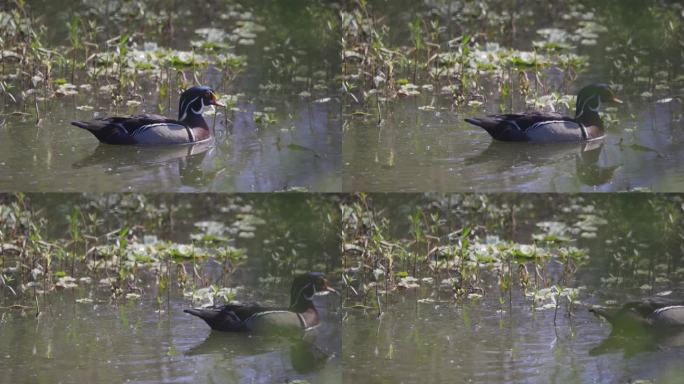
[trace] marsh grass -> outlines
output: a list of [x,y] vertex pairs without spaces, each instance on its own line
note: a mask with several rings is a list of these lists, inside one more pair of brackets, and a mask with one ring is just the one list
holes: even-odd
[[[330,252],[327,257],[310,254],[327,248],[337,238],[338,218],[331,199],[322,196],[308,201],[304,197],[246,200],[237,197],[217,196],[197,197],[192,202],[170,196],[154,198],[137,195],[64,197],[15,194],[0,197],[0,306],[25,310],[29,308],[39,313],[49,307],[53,298],[72,292],[77,301],[88,302],[105,298],[111,303],[122,303],[145,296],[155,299],[159,313],[168,312],[173,290],[177,290],[195,305],[232,300],[237,290],[235,274],[255,268],[266,276],[273,276],[273,281],[290,281],[292,274],[313,270],[327,272],[334,281],[334,271],[340,266],[335,252]],[[219,207],[222,213],[210,221],[202,214],[196,222],[194,210],[207,206]],[[296,221],[285,222],[278,217],[293,208],[304,212],[286,215]],[[316,237],[309,237],[315,229]]]
[[541,5],[528,1],[511,1],[453,2],[401,2],[389,7],[383,1],[357,0],[348,3],[341,13],[342,26],[344,102],[353,116],[380,115],[385,103],[390,103],[399,98],[424,96],[420,100],[439,99],[451,101],[452,109],[459,111],[468,106],[478,107],[490,100],[499,101],[499,112],[510,112],[521,107],[572,112],[572,106],[560,101],[561,96],[572,94],[584,84],[577,84],[580,76],[599,78],[630,94],[642,95],[649,101],[681,94],[684,84],[679,52],[684,41],[684,14],[680,4],[647,1],[640,3],[577,1]]
[[[682,265],[671,257],[671,252],[679,252],[681,241],[675,233],[682,224],[681,198],[674,196],[654,196],[637,203],[631,196],[612,201],[602,198],[581,197],[570,195],[564,197],[552,196],[421,195],[400,198],[383,195],[358,194],[342,204],[344,282],[346,286],[345,303],[346,308],[376,309],[379,314],[389,310],[394,296],[409,291],[418,303],[445,302],[460,305],[487,295],[498,297],[500,313],[511,312],[516,299],[526,301],[531,311],[554,310],[554,325],[563,309],[565,317],[571,318],[575,310],[597,294],[586,291],[582,283],[588,276],[583,270],[596,263],[610,263],[609,270],[621,274],[620,278],[609,276],[593,277],[607,285],[622,284],[626,289],[641,290],[643,294],[652,294],[659,290],[679,287],[684,276]],[[668,228],[660,234],[644,228],[635,214],[648,214],[648,219]],[[662,246],[666,255],[638,250]],[[608,222],[620,221],[619,227],[608,227]]]
[[[274,3],[265,7],[248,0],[239,0],[213,5],[211,15],[181,3],[174,4],[176,12],[168,12],[167,0],[140,3],[114,2],[69,5],[70,16],[63,25],[57,24],[24,1],[14,0],[0,7],[0,39],[2,46],[0,53],[0,91],[4,102],[0,113],[4,119],[33,119],[37,125],[51,112],[54,99],[68,97],[83,103],[86,98],[75,95],[86,95],[96,105],[76,105],[82,111],[105,110],[110,113],[133,113],[153,94],[152,106],[160,113],[167,114],[175,108],[178,94],[191,85],[211,85],[218,93],[234,99],[243,92],[234,89],[236,80],[248,68],[258,67],[269,83],[282,82],[296,77],[307,78],[307,83],[295,84],[307,94],[320,94],[333,88],[331,81],[337,76],[338,60],[318,51],[334,49],[330,36],[337,36],[337,18],[332,5],[322,2],[291,2],[287,7]],[[314,31],[324,45],[306,45],[312,36],[302,34],[288,17],[305,20],[310,31]],[[232,108],[218,114],[227,126]],[[318,54],[326,58],[315,65],[310,63]],[[192,20],[206,18],[206,23],[197,23]]]

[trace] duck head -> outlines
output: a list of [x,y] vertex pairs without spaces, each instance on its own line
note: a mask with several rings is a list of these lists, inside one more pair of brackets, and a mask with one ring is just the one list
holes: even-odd
[[602,103],[608,102],[623,103],[614,94],[610,87],[606,84],[592,84],[581,89],[577,96],[576,109],[576,119],[593,117],[597,117]]
[[313,297],[318,292],[328,292],[337,293],[337,291],[330,286],[328,281],[322,273],[316,272],[309,272],[295,277],[291,288],[290,303],[290,310],[300,312],[313,307]]
[[213,89],[203,86],[194,86],[184,91],[181,95],[179,101],[179,120],[182,121],[190,117],[197,116],[201,116],[202,113],[205,107],[210,105],[223,106],[223,104],[219,103]]

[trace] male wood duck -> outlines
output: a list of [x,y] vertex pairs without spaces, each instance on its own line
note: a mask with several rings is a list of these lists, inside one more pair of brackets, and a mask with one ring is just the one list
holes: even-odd
[[98,119],[92,122],[74,121],[71,124],[89,131],[101,142],[106,144],[129,145],[137,144],[144,145],[183,144],[199,142],[209,139],[211,135],[210,130],[202,115],[203,109],[209,105],[224,106],[217,99],[214,91],[210,88],[202,86],[196,86],[188,89],[181,94],[179,102],[179,120],[170,119],[163,116],[152,114],[144,114],[127,117],[110,117]]
[[187,309],[183,311],[201,318],[214,330],[233,332],[249,332],[269,334],[298,335],[315,327],[320,323],[319,315],[313,303],[313,298],[316,293],[325,291],[337,293],[333,288],[329,286],[328,281],[322,273],[311,272],[297,276],[293,281],[290,294],[290,307],[281,309],[264,307],[257,304],[239,305],[232,304],[199,308]]
[[659,296],[656,296],[637,301],[626,303],[622,308],[610,310],[593,308],[589,310],[597,315],[606,319],[613,327],[613,332],[635,332],[647,330],[667,330],[675,328],[684,328],[684,300]]
[[603,124],[599,114],[599,110],[603,102],[610,102],[623,103],[617,99],[607,84],[593,84],[582,89],[577,96],[576,109],[576,114],[574,118],[569,117],[554,113],[548,113],[535,111],[526,113],[492,115],[482,118],[468,118],[464,121],[485,129],[494,139],[502,141],[560,142],[575,142],[599,139],[605,136]]

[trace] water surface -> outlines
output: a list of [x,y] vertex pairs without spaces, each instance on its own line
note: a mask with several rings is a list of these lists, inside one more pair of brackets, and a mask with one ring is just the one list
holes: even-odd
[[[681,6],[674,3],[598,1],[586,0],[543,4],[529,1],[505,2],[498,1],[466,2],[405,2],[393,7],[382,1],[370,1],[366,10],[372,17],[377,43],[360,27],[345,25],[349,41],[343,71],[350,85],[342,107],[345,120],[343,151],[344,191],[408,192],[413,191],[558,192],[646,190],[676,192],[684,188],[682,135],[684,74],[680,54],[681,35],[659,27],[665,19],[679,26],[683,20]],[[625,104],[617,105],[604,104],[602,113],[608,136],[590,146],[494,142],[483,129],[463,122],[467,117],[541,109],[574,116],[574,97],[580,88],[592,83],[610,83]],[[365,44],[386,48],[378,54],[395,58],[391,65],[364,61]],[[417,69],[413,66],[416,42],[410,25],[419,25],[421,45]],[[459,73],[459,57],[475,58],[465,75]],[[587,61],[583,64],[568,64],[568,60]],[[453,63],[444,64],[441,57],[450,57]],[[521,65],[509,57],[523,58]],[[469,56],[459,56],[465,50]]]
[[[276,338],[242,333],[213,332],[205,322],[182,311],[188,308],[211,303],[212,289],[226,291],[227,298],[214,300],[256,301],[270,307],[288,308],[292,276],[307,271],[325,272],[334,286],[338,285],[334,272],[339,265],[336,223],[326,216],[334,199],[299,194],[255,195],[243,197],[221,194],[100,195],[50,194],[29,194],[18,196],[0,195],[2,220],[0,263],[0,367],[2,382],[23,383],[49,382],[72,383],[90,382],[173,383],[283,383],[295,381],[341,383],[341,332],[339,300],[334,294],[313,297],[322,323],[303,337]],[[27,247],[24,259],[15,251],[25,240],[27,226],[38,230],[31,237],[52,248],[49,260]],[[197,252],[188,257],[171,257],[163,250],[176,247]],[[221,249],[242,249],[245,258],[219,258]],[[70,241],[72,233],[82,233],[90,245]],[[115,245],[119,250],[109,254],[105,245]],[[96,226],[85,225],[86,217],[97,221]],[[35,208],[34,215],[15,206]],[[70,285],[60,279],[73,276]],[[14,226],[16,216],[22,224]],[[52,273],[44,273],[48,264]]]
[[[549,383],[620,383],[637,381],[675,383],[681,381],[684,335],[680,329],[654,334],[611,337],[611,325],[588,311],[593,305],[614,306],[659,293],[681,299],[683,291],[684,259],[681,255],[682,240],[678,236],[682,222],[673,218],[682,212],[680,195],[650,198],[638,194],[560,195],[531,194],[517,195],[455,195],[451,198],[371,194],[365,202],[378,216],[387,219],[370,221],[380,228],[372,233],[395,251],[378,258],[369,254],[361,261],[351,245],[343,263],[358,297],[351,288],[345,291],[343,346],[345,382],[391,383],[502,382]],[[430,250],[456,245],[462,228],[469,227],[479,233],[480,238],[470,237],[470,248],[485,237],[530,244],[532,234],[540,233],[540,223],[554,222],[576,227],[566,233],[572,240],[567,244],[587,250],[588,261],[571,263],[569,268],[557,259],[536,264],[530,258],[512,262],[510,275],[506,271],[507,260],[492,265],[480,260],[476,269],[472,258],[467,262],[466,283],[459,285],[462,264],[456,262],[449,268],[434,269],[436,252],[427,257],[420,242],[416,254],[402,255],[402,249],[413,251],[413,225],[409,219],[418,208],[441,223],[422,227],[425,237],[431,239]],[[567,298],[560,296],[557,313],[548,297],[535,288],[569,287],[578,289],[573,308],[569,310]],[[407,288],[398,286],[385,295],[387,281],[383,273],[391,262],[394,285],[402,274],[416,278],[417,287]],[[607,221],[603,224],[575,225],[581,222],[594,215]],[[512,226],[508,212],[511,204],[520,207]],[[505,276],[510,276],[512,290],[505,290],[500,283]],[[523,265],[528,277],[527,297],[522,288]],[[453,251],[441,256],[442,265],[457,253]],[[459,296],[453,286],[459,286],[466,292]],[[353,220],[345,230],[354,234]]]
[[[335,97],[339,60],[336,46],[319,42],[333,40],[335,26],[326,24],[326,18],[333,18],[334,7],[330,4],[299,2],[265,4],[259,1],[241,0],[199,7],[195,4],[175,4],[170,17],[165,2],[150,2],[136,5],[111,1],[106,8],[70,2],[27,1],[36,29],[45,28],[39,35],[45,48],[54,50],[52,59],[28,68],[16,68],[10,58],[2,68],[2,77],[12,86],[2,98],[0,130],[0,189],[7,191],[44,191],[243,192],[298,190],[328,192],[341,190],[341,125],[339,101]],[[215,133],[215,140],[207,145],[157,148],[101,145],[92,135],[69,124],[71,120],[91,120],[96,117],[145,113],[158,113],[176,119],[180,89],[198,84],[210,86],[220,95],[228,95],[232,104],[227,113],[219,108],[215,119],[211,110],[205,117]],[[79,17],[80,33],[89,52],[113,56],[125,49],[130,60],[137,55],[169,55],[158,62],[139,60],[121,76],[116,65],[103,64],[93,65],[94,56],[87,59],[87,69],[71,70],[63,61],[72,59],[67,23]],[[208,65],[172,64],[176,53],[186,61],[194,55],[208,58]],[[236,58],[243,64],[228,69],[218,62],[218,57]],[[73,84],[66,96],[55,95],[57,81]],[[45,68],[48,62],[53,68],[49,86]],[[87,19],[96,26],[93,35],[88,34]],[[85,76],[88,71],[100,71],[96,77]],[[121,35],[127,37],[127,43],[117,45]],[[215,44],[218,48],[204,48],[198,44]],[[80,48],[76,57],[87,54]],[[137,24],[145,24],[140,28],[130,28]],[[317,30],[317,39],[309,33]],[[118,90],[120,80],[124,90]]]
[[[95,296],[94,303],[75,303],[81,292],[66,292],[50,297],[50,307],[37,319],[32,311],[23,312],[16,310],[3,313],[0,349],[3,381],[18,383],[52,382],[71,383],[87,382],[178,383],[204,383],[221,382],[244,383],[283,383],[297,379],[312,382],[341,383],[338,317],[329,296],[315,300],[324,324],[306,341],[214,332],[201,320],[182,312],[188,305],[177,291],[161,314],[157,313],[155,297],[116,305],[110,302],[107,292]],[[251,286],[282,305],[287,301],[280,290]]]

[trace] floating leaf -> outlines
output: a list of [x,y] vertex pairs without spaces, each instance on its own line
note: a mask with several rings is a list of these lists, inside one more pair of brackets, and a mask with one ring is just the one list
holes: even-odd
[[291,143],[286,147],[290,150],[294,151],[298,151],[311,152],[316,158],[320,158],[321,156],[314,150],[310,148],[294,143]]

